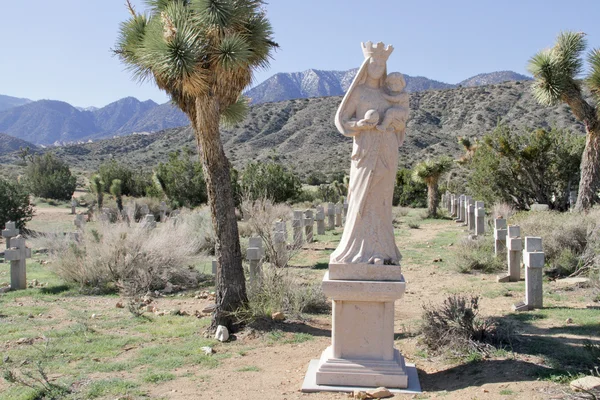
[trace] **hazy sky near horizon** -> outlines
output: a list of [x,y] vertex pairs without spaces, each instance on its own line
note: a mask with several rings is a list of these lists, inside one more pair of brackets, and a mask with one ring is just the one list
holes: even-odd
[[[479,73],[506,70],[526,74],[526,62],[536,51],[551,46],[560,30],[586,31],[590,47],[600,47],[600,1],[596,0],[502,0],[405,1],[397,0],[269,0],[266,8],[274,29],[274,38],[282,46],[274,55],[270,68],[256,72],[255,85],[278,72],[297,72],[311,68],[325,70],[345,70],[359,66],[362,60],[359,42],[369,40],[394,44],[395,50],[388,62],[388,71],[399,71],[412,76],[422,76],[453,84]],[[3,1],[3,38],[0,42],[0,94],[37,100],[46,99],[62,100],[77,106],[102,106],[126,96],[134,96],[141,100],[152,99],[161,104],[169,99],[150,82],[138,83],[111,52],[115,44],[120,23],[129,17],[123,0]],[[145,8],[143,0],[132,0],[139,11]]]

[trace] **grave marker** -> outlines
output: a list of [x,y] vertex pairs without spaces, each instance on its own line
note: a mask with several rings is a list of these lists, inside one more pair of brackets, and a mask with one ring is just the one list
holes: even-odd
[[11,221],[10,221],[5,224],[5,228],[2,232],[2,236],[5,238],[6,242],[6,247],[8,250],[11,246],[11,238],[18,236],[20,231],[16,227],[16,223]]
[[325,215],[324,208],[321,206],[317,206],[316,209],[315,219],[317,223],[317,234],[320,235],[325,235]]
[[523,245],[519,226],[508,226],[507,231],[506,245],[507,249],[507,253],[508,275],[498,278],[498,282],[516,282],[520,280],[520,267]]
[[11,290],[21,290],[26,289],[27,285],[26,276],[26,259],[31,257],[31,249],[26,247],[26,241],[21,235],[11,238],[11,248],[5,251],[5,261],[11,261]]
[[164,201],[160,203],[160,222],[163,223],[166,221],[166,216],[167,206],[165,202]]
[[485,231],[485,215],[484,202],[478,200],[475,204],[475,234],[478,236],[483,236]]
[[328,223],[327,230],[334,230],[335,228],[335,205],[332,203],[328,203],[327,206],[326,214],[328,218]]
[[308,243],[312,243],[313,241],[313,230],[314,224],[313,211],[311,210],[305,210],[304,215],[304,231],[307,244]]
[[494,228],[495,250],[495,255],[497,256],[506,249],[507,227],[507,223],[506,219],[500,218],[496,218],[494,221]]
[[71,201],[71,215],[75,215],[76,213],[77,201],[73,198]]

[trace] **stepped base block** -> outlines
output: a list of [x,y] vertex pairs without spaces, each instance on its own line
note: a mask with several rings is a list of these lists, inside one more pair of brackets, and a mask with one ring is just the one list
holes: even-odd
[[[301,391],[305,393],[326,392],[346,392],[351,393],[356,390],[365,391],[373,389],[373,386],[359,386],[354,382],[349,385],[320,385],[316,383],[316,376],[321,360],[317,359],[312,359],[310,363],[302,385]],[[407,363],[406,365],[406,373],[408,380],[408,387],[402,389],[387,387],[389,391],[395,394],[416,394],[422,392],[417,371],[415,365]]]
[[361,359],[337,358],[333,357],[333,350],[330,345],[322,354],[316,374],[316,383],[319,385],[353,386],[400,388],[408,388],[408,378],[404,358],[398,350],[394,349],[394,360],[370,359]]

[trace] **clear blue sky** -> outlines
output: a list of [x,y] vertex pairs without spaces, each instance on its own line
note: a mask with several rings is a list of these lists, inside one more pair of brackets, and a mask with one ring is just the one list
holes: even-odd
[[[281,46],[268,70],[257,72],[255,82],[260,82],[277,72],[295,72],[311,68],[327,70],[345,70],[359,66],[362,58],[359,42],[370,40],[394,44],[396,49],[388,64],[388,70],[423,76],[450,83],[456,83],[475,74],[500,70],[512,70],[525,74],[527,60],[538,50],[551,46],[557,34],[562,30],[586,31],[590,45],[600,47],[600,0],[594,0],[455,0],[451,1],[413,0],[271,0],[266,8],[274,28],[275,39]],[[150,83],[138,84],[110,52],[115,43],[119,24],[129,16],[122,0],[29,0],[25,1],[2,1],[2,39],[0,43],[0,94],[33,99],[53,99],[66,101],[77,106],[103,106],[124,96],[134,96],[142,100],[150,98],[161,103],[169,99]],[[133,0],[139,10],[144,9],[143,0]]]

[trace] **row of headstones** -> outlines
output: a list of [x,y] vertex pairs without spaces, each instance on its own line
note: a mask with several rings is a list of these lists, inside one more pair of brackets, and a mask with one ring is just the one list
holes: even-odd
[[455,221],[464,225],[477,236],[482,236],[485,232],[485,210],[483,201],[474,201],[471,196],[463,195],[457,196],[454,194],[447,192],[442,195],[441,201],[443,206],[453,218],[455,216]]
[[[317,235],[324,235],[327,230],[332,230],[343,225],[349,204],[345,201],[336,205],[332,203],[328,203],[327,208],[319,205],[316,209],[316,214],[311,210],[300,211],[298,210],[294,211],[292,222],[294,245],[298,246],[304,243],[304,238],[306,238],[306,242],[311,243],[314,238],[314,223],[317,222]],[[260,280],[261,270],[261,261],[265,255],[262,238],[258,237],[251,237],[246,252],[246,257],[250,265],[249,271],[251,284]],[[282,258],[287,257],[287,226],[285,221],[274,222],[273,237],[273,242],[277,256]],[[212,272],[216,276],[218,261],[212,260]]]
[[521,237],[520,226],[515,225],[507,226],[507,221],[503,218],[498,218],[494,220],[494,229],[495,251],[496,256],[501,256],[504,251],[506,251],[508,270],[506,275],[502,276],[498,276],[498,282],[516,282],[520,280],[520,273],[521,259],[525,267],[525,280],[526,288],[525,301],[517,303],[512,307],[516,311],[525,311],[543,307],[543,270],[545,259],[541,237]]
[[[519,226],[507,226],[507,219],[497,218],[494,223],[495,256],[500,256],[506,249],[508,272],[506,276],[497,277],[499,282],[514,282],[520,280],[520,264],[522,259],[525,266],[526,296],[524,302],[517,303],[512,307],[517,311],[523,311],[543,307],[543,294],[542,285],[545,256],[542,245],[542,237],[524,237],[524,248]],[[479,236],[484,234],[484,216],[485,212],[483,202],[473,202],[471,196],[463,195],[458,196],[447,192],[442,197],[442,203],[451,215],[455,216],[457,222],[463,222]]]
[[[154,214],[151,214],[148,205],[143,205],[141,208],[141,214],[145,216],[140,220],[140,224],[149,229],[155,229],[157,226],[156,220]],[[81,230],[84,230],[86,222],[86,214],[76,214],[74,223],[77,228]],[[100,215],[100,222],[110,222],[110,209],[106,208],[103,208]],[[162,202],[160,208],[160,221],[164,223],[167,219],[166,211],[167,209],[166,203]],[[130,211],[129,206],[125,206],[122,212],[123,218],[127,219]],[[179,210],[174,210],[169,216],[176,222],[179,215]]]
[[10,288],[13,290],[26,289],[27,285],[26,276],[26,259],[31,257],[31,249],[26,247],[26,241],[24,237],[20,235],[20,232],[15,223],[11,221],[6,223],[5,228],[2,232],[2,236],[6,239],[6,249],[4,253],[5,260],[11,262],[11,270],[10,268],[11,281]]

